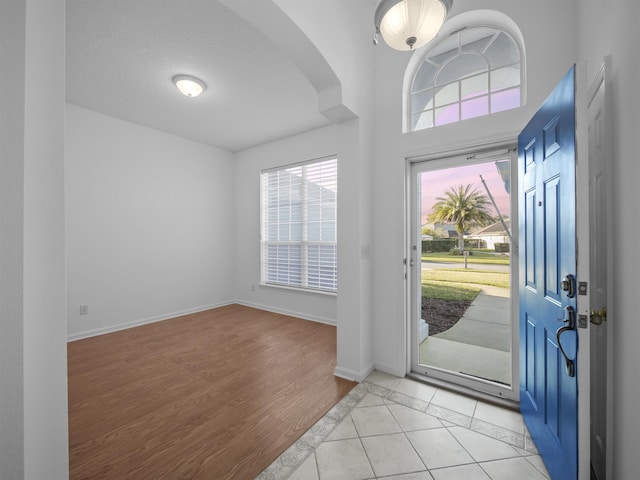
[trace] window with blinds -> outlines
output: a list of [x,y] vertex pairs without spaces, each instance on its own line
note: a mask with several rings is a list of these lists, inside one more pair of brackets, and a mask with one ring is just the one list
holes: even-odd
[[331,157],[269,170],[262,171],[261,280],[263,284],[336,292],[337,286],[337,158]]

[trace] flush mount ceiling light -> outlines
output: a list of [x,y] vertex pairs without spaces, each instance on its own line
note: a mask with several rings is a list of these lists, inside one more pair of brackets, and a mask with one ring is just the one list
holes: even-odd
[[376,10],[374,17],[375,32],[374,39],[374,44],[378,44],[377,35],[381,35],[387,44],[394,49],[405,51],[423,46],[436,36],[450,11],[453,0],[381,0]]
[[198,78],[187,75],[178,75],[173,78],[173,82],[179,90],[182,93],[186,96],[191,97],[196,97],[202,93],[206,89],[206,85]]

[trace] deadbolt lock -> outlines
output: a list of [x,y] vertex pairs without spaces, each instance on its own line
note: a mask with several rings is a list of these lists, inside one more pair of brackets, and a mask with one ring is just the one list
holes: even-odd
[[576,291],[576,282],[575,277],[571,274],[567,274],[560,283],[561,290],[567,292],[567,297],[572,299],[575,295]]

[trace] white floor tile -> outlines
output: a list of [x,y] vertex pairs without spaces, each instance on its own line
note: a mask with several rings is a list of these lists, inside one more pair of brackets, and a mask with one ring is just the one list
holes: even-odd
[[316,450],[316,455],[320,480],[362,480],[372,478],[374,475],[361,443],[359,439],[351,439],[332,442],[323,442]]
[[382,476],[395,475],[419,471],[426,468],[403,433],[362,438],[362,442],[375,474],[378,477]]
[[312,454],[289,478],[288,480],[319,480],[316,462],[315,454]]
[[386,406],[372,406],[374,407],[355,408],[351,414],[356,430],[361,437],[386,434],[395,433],[400,433],[402,430]]
[[412,473],[403,475],[384,477],[384,480],[433,480],[432,475],[427,471],[420,472]]
[[437,390],[437,388],[427,384],[408,379],[400,379],[394,389],[396,391],[415,398],[430,402]]
[[[360,403],[356,405],[352,402],[333,409],[331,415],[340,410],[344,418],[326,438],[305,461],[301,464],[288,480],[549,480],[548,474],[519,413],[444,390],[436,389],[427,385],[374,372],[369,383],[361,384]],[[276,478],[293,466],[290,455],[276,461],[257,478]],[[387,395],[387,389],[394,387],[399,394]]]
[[384,405],[385,403],[383,399],[380,396],[369,393],[356,405],[359,407],[375,406]]
[[519,456],[518,452],[508,444],[473,431],[460,427],[453,427],[448,430],[477,462],[517,457]]
[[481,466],[488,474],[492,480],[547,480],[545,476],[524,458],[520,457],[516,458],[482,463]]
[[535,444],[528,431],[525,426],[524,446],[526,451],[530,452],[534,454],[538,454],[539,453]]
[[524,458],[530,463],[547,478],[551,478],[542,459],[539,455],[535,455],[531,456],[528,456]]
[[435,417],[401,405],[395,404],[393,405],[388,405],[388,407],[394,417],[404,432],[410,431],[421,430],[443,427],[442,422]]
[[413,445],[428,469],[440,468],[470,463],[474,463],[473,458],[468,454],[451,434],[444,428],[438,429],[424,430],[406,433],[407,437]]
[[352,420],[351,415],[347,415],[342,421],[331,433],[326,439],[326,441],[331,441],[349,439],[358,438],[358,434],[356,430]]
[[470,429],[474,431],[499,440],[511,445],[517,450],[520,455],[530,455],[533,453],[527,452],[523,449],[524,445],[524,435],[521,434],[509,429],[499,426],[474,418],[471,424]]
[[441,389],[438,389],[432,398],[431,403],[463,414],[472,417],[476,407],[477,401],[473,399],[456,393]]
[[375,370],[365,379],[368,382],[385,387],[390,389],[394,389],[394,388],[400,380],[400,377],[397,377]]
[[506,408],[482,402],[478,402],[475,412],[474,418],[508,429],[520,434],[524,434],[524,423],[520,413]]
[[442,469],[432,470],[431,473],[435,480],[491,480],[489,476],[476,464],[470,464],[468,465],[456,466]]

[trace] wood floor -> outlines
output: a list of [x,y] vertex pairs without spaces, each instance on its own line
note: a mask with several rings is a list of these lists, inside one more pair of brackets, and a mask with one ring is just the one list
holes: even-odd
[[330,326],[236,305],[232,305],[208,311],[68,343],[70,479],[208,479],[253,479],[356,385],[333,376],[336,354],[336,328]]

